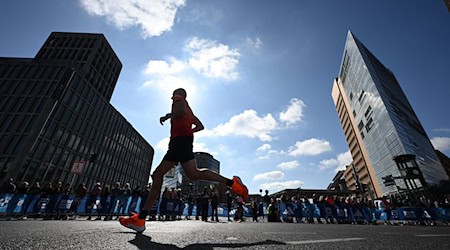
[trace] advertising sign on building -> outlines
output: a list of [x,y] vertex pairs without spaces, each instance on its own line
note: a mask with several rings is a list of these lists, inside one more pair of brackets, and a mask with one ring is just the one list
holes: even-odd
[[72,167],[71,172],[73,174],[81,175],[85,164],[85,161],[75,161]]

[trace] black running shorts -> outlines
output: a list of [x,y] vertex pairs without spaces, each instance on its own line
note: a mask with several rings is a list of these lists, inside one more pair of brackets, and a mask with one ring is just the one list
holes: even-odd
[[193,137],[191,136],[179,136],[172,138],[169,143],[169,148],[166,154],[163,159],[164,160],[171,161],[175,163],[175,164],[187,162],[187,161],[195,159],[193,151]]

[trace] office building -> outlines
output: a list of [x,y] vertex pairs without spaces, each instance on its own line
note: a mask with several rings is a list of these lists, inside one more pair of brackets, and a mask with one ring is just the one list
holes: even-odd
[[[201,193],[205,187],[209,188],[212,186],[218,190],[221,196],[225,191],[225,185],[219,185],[218,182],[202,180],[193,181],[188,178],[187,177],[181,165],[179,164],[165,175],[162,188],[181,188],[183,195],[188,195],[189,193],[193,195],[196,194]],[[194,154],[197,166],[197,168],[206,168],[220,174],[220,162],[214,158],[211,154],[204,152],[195,152]]]
[[346,181],[344,177],[344,172],[345,171],[341,170],[337,172],[332,181],[329,185],[328,184],[327,190],[344,191],[347,191]]
[[133,186],[147,184],[155,151],[132,126],[110,103],[111,99],[122,65],[116,54],[102,34],[90,34],[53,32],[34,58],[0,58],[0,184],[12,177],[16,182],[27,181],[31,183],[38,181],[43,184],[61,181],[74,185],[84,182],[90,189],[96,181],[105,184],[112,184],[116,182],[129,183]]
[[[440,162],[426,133],[392,71],[387,68],[349,31],[347,38],[339,75],[334,81],[332,92],[332,97],[348,143],[353,160],[346,173],[355,172],[361,183],[367,184],[377,197],[387,194],[399,193],[404,189],[409,189],[413,184],[419,187],[439,185],[440,180],[447,180],[448,176]],[[401,177],[401,164],[403,159],[415,161],[413,165],[418,167],[419,174],[424,183],[413,180],[412,184],[400,179],[395,179],[396,185],[384,185],[383,181],[386,176]],[[350,190],[355,190],[355,185],[348,185]],[[398,157],[406,154],[412,157]]]

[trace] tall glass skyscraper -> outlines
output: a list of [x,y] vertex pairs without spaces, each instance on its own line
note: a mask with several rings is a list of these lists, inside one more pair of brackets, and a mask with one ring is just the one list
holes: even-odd
[[[111,99],[122,65],[110,45],[102,34],[89,34],[53,32],[34,58],[0,58],[0,184],[11,177],[18,182],[22,181],[48,183],[53,183],[58,181],[76,184],[83,182],[89,187],[98,181],[104,184],[129,182],[132,186],[145,185],[148,181],[154,153],[153,149],[122,115],[109,103]],[[75,162],[84,162],[83,168],[78,168],[76,172],[72,171]]]
[[[362,177],[358,170],[365,169],[367,181],[378,197],[391,192],[399,192],[384,186],[382,178],[389,175],[401,176],[393,157],[407,154],[416,156],[416,160],[425,181],[429,185],[438,185],[441,180],[448,180],[448,176],[440,162],[428,137],[393,73],[387,68],[349,31],[346,43],[339,75],[334,81],[332,96],[348,142],[353,159],[353,164],[348,167],[361,166],[356,168],[357,176]],[[405,184],[399,183],[400,188]]]

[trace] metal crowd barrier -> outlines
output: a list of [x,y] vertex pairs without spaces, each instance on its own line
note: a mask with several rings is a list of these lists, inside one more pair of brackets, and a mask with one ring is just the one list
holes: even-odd
[[[27,215],[53,215],[73,213],[79,215],[127,215],[131,212],[140,213],[141,201],[141,197],[133,197],[129,195],[114,196],[110,195],[106,196],[97,196],[87,195],[83,197],[77,197],[74,195],[38,195],[0,194],[0,216]],[[150,212],[151,215],[161,214],[164,215],[181,215],[183,211],[184,207],[181,200],[165,200],[158,203],[164,206],[155,205]]]
[[450,208],[415,208],[407,207],[387,209],[377,209],[365,207],[358,207],[345,205],[341,206],[326,206],[322,204],[308,204],[302,203],[300,208],[296,203],[280,203],[278,207],[280,215],[283,219],[287,219],[289,217],[327,219],[332,219],[339,222],[364,222],[387,221],[396,221],[400,222],[411,221],[417,222],[434,221],[450,222]]
[[[0,194],[0,216],[31,215],[56,215],[73,213],[80,215],[127,215],[131,212],[139,213],[142,201],[140,197],[133,197],[128,195],[114,196],[110,195],[106,196],[95,196],[89,195],[82,197],[77,197],[73,195],[40,195]],[[450,208],[412,208],[408,207],[391,209],[384,210],[365,207],[343,206],[326,206],[322,204],[308,204],[302,203],[300,207],[295,203],[281,203],[278,203],[279,216],[285,221],[290,217],[301,218],[333,219],[339,222],[359,222],[388,221],[413,221],[417,222],[430,221],[435,221],[450,222]],[[184,203],[180,200],[175,200],[162,198],[155,203],[150,212],[151,216],[161,215],[176,216],[187,215],[192,208],[191,215],[197,215],[197,210],[195,204],[189,208],[189,203]],[[218,209],[218,216],[225,217],[229,214],[226,204],[219,204]],[[243,206],[244,217],[252,217],[252,211],[247,206]],[[236,205],[234,203],[229,215],[233,216],[236,210]],[[267,215],[267,204],[263,204],[264,217]],[[208,216],[212,216],[212,210],[210,205],[208,211]]]

